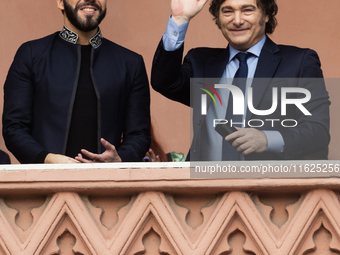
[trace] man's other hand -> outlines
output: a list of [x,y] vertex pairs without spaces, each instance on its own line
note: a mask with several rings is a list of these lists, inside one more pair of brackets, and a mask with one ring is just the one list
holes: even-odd
[[233,147],[244,156],[248,155],[252,153],[259,153],[263,152],[267,149],[268,143],[266,135],[261,131],[254,128],[240,128],[236,127],[237,131],[225,137],[226,142],[227,141],[235,139],[235,140],[232,144]]
[[172,18],[176,23],[178,26],[187,22],[201,11],[205,4],[206,4],[207,0],[172,0],[171,3]]
[[90,159],[84,159],[80,153],[74,159],[82,163],[90,163],[107,162],[105,163],[112,162],[122,162],[122,161],[116,150],[115,146],[110,143],[104,139],[102,138],[101,137],[101,141],[102,145],[106,148],[106,151],[101,154],[96,154],[88,151],[84,149],[81,150],[82,153]]
[[59,154],[57,154],[49,153],[46,157],[44,161],[44,163],[49,164],[67,164],[78,163],[80,162],[75,159],[71,158],[70,157]]

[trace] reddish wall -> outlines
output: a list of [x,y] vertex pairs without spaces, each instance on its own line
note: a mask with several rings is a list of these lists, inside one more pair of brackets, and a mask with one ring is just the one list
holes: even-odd
[[[340,23],[337,12],[340,7],[340,2],[328,0],[319,1],[313,0],[306,1],[282,0],[277,0],[279,7],[278,20],[280,24],[272,37],[276,43],[288,44],[315,49],[319,53],[325,77],[340,78],[340,69],[337,61],[340,57],[340,53],[337,49],[340,34],[338,30]],[[101,27],[103,33],[105,37],[137,52],[143,55],[149,75],[150,74],[152,58],[157,45],[165,29],[170,9],[170,1],[148,0],[139,1],[135,0],[115,1],[108,0],[108,13]],[[54,0],[42,0],[30,1],[18,0],[6,2],[6,7],[0,19],[2,26],[1,30],[3,35],[0,39],[1,52],[0,65],[0,84],[3,84],[9,67],[17,48],[25,41],[42,37],[62,28],[62,15],[58,9]],[[177,103],[169,101],[152,90],[151,98],[152,118],[155,126],[158,130],[158,135],[167,151],[187,152],[190,144],[189,124],[189,109]],[[200,46],[223,47],[227,45],[225,40],[213,22],[207,7],[191,22],[188,32],[185,50]],[[339,90],[335,87],[329,87],[332,104],[331,113],[332,117],[331,128],[332,142],[331,140],[329,159],[340,159],[340,151],[337,146],[340,140],[336,127],[339,123],[336,119],[336,110],[340,108],[335,96]],[[0,149],[6,150],[3,141],[0,142]],[[0,110],[2,112],[2,97],[1,95]]]

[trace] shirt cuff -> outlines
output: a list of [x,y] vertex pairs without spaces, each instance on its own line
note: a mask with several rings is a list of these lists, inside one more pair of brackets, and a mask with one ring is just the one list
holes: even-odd
[[167,51],[174,51],[181,47],[182,43],[183,44],[186,33],[189,23],[190,22],[187,22],[178,26],[171,18],[171,16],[170,16],[168,21],[167,28],[164,34],[162,39],[164,48]]
[[268,143],[267,152],[278,153],[276,154],[283,153],[284,151],[284,141],[282,136],[280,132],[278,131],[273,131],[263,130],[267,138]]

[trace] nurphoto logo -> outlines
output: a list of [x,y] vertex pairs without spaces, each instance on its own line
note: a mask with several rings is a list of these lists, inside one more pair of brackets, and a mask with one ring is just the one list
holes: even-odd
[[[240,88],[234,85],[228,84],[215,84],[214,88],[207,84],[199,82],[201,84],[210,89],[212,93],[205,88],[198,88],[207,93],[201,95],[201,115],[207,115],[207,94],[211,97],[215,105],[217,104],[213,94],[215,94],[219,101],[221,106],[223,105],[220,96],[215,89],[225,89],[226,93],[230,92],[229,98],[232,97],[233,101],[233,115],[245,115],[245,101],[246,99],[248,109],[252,114],[260,116],[267,116],[275,112],[278,108],[279,96],[279,90],[281,95],[280,99],[281,105],[280,104],[281,116],[286,116],[287,112],[287,105],[294,105],[305,115],[313,115],[302,105],[311,99],[311,95],[310,91],[304,88],[294,87],[283,87],[279,88],[275,87],[272,88],[272,103],[270,109],[255,109],[253,101],[253,87],[248,87],[246,91],[246,97]],[[294,127],[298,125],[297,121],[294,119],[255,119],[251,119],[247,121],[248,127],[259,127],[263,126],[265,121],[271,122],[273,128],[276,122],[280,122],[283,127]],[[214,119],[214,127],[218,124],[225,124],[229,123],[231,127],[235,124],[241,124],[245,125],[244,121],[240,123],[233,122],[233,120],[219,119]],[[299,94],[302,96],[291,98],[287,98],[289,93]]]

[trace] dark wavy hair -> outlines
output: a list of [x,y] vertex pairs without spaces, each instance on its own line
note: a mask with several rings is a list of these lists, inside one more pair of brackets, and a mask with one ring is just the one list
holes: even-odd
[[[255,0],[257,1],[257,5],[262,11],[265,16],[268,16],[269,20],[266,24],[265,31],[266,34],[271,34],[274,32],[275,28],[277,25],[277,21],[275,17],[278,12],[278,7],[275,1],[276,0]],[[210,6],[209,11],[214,17],[215,22],[220,29],[219,16],[220,6],[227,0],[213,0]]]

